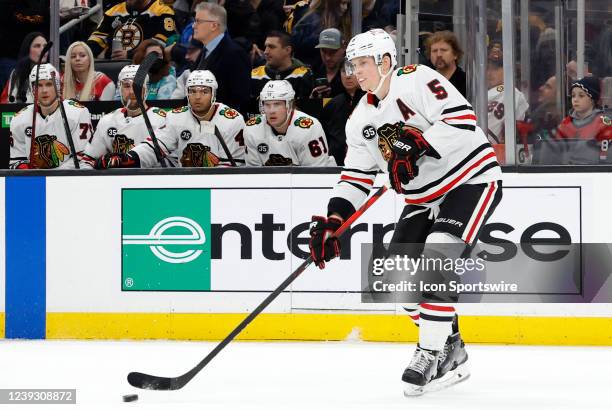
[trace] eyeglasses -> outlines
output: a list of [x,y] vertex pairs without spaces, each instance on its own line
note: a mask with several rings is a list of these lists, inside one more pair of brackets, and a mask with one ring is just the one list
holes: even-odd
[[212,23],[218,23],[218,21],[217,20],[199,19],[195,19],[194,22],[194,24]]

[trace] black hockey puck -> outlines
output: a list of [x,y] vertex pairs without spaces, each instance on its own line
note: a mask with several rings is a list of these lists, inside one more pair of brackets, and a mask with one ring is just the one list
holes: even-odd
[[129,395],[124,395],[122,398],[124,402],[130,402],[137,401],[138,399],[138,395],[136,394],[127,394]]

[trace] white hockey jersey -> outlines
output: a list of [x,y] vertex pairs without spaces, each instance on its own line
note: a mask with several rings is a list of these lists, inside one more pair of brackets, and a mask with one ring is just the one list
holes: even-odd
[[[128,116],[126,108],[121,108],[105,115],[100,119],[93,137],[87,145],[80,156],[81,163],[81,167],[85,169],[89,169],[93,168],[97,159],[108,153],[126,153],[138,144],[145,141],[149,135],[143,115],[132,117]],[[148,107],[147,113],[154,132],[158,132],[159,128],[165,124],[166,112],[160,108]],[[64,168],[72,167],[67,163]]]
[[344,168],[332,196],[347,199],[356,209],[364,201],[372,186],[378,169],[387,172],[387,164],[382,153],[388,153],[390,140],[397,136],[397,123],[403,123],[419,130],[425,139],[441,158],[437,159],[430,155],[425,155],[417,160],[419,175],[403,187],[405,203],[430,206],[439,202],[447,192],[465,183],[474,184],[501,180],[501,171],[494,152],[481,129],[476,126],[476,117],[469,103],[444,76],[426,66],[410,65],[395,70],[391,76],[390,91],[384,99],[379,101],[375,95],[367,93],[359,102],[346,124],[347,152]]
[[[212,121],[200,121],[193,114],[188,106],[173,109],[168,115],[165,124],[156,135],[163,156],[170,157],[171,162],[181,167],[214,167],[220,165],[229,166],[230,162],[224,149],[215,132],[215,125],[222,127],[223,131],[219,130],[220,134],[231,152],[230,138],[239,148],[239,141],[233,139],[237,136],[242,137],[242,129],[244,122],[237,111],[225,106],[214,114],[212,118],[222,116],[226,119],[216,119],[217,124]],[[140,158],[140,166],[144,168],[157,167],[159,163],[156,158],[152,140],[148,138],[145,142],[137,146],[133,150]],[[244,160],[244,148],[240,159]],[[240,156],[240,149],[235,153]]]
[[247,166],[279,166],[283,165],[312,166],[336,166],[334,158],[329,156],[329,151],[326,136],[320,123],[317,119],[294,109],[287,131],[285,135],[278,134],[267,122],[264,115],[258,115],[248,120],[245,127],[244,138],[247,150],[246,161]]
[[[53,113],[43,118],[39,110],[36,117],[34,156],[30,164],[30,152],[32,132],[32,120],[34,105],[29,105],[14,116],[10,126],[10,168],[26,167],[40,169],[47,169],[56,168],[65,163],[73,163],[70,153],[70,145],[67,138],[59,106]],[[77,155],[83,150],[92,135],[91,115],[87,108],[74,100],[64,100],[63,104]]]
[[[488,126],[487,137],[492,144],[505,143],[504,122],[505,112],[503,100],[504,96],[504,85],[498,85],[488,90]],[[517,89],[515,89],[515,115],[517,120],[524,121],[529,105],[523,93]]]

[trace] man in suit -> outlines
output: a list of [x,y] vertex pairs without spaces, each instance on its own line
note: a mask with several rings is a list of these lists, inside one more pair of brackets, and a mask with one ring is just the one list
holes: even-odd
[[245,50],[230,38],[226,31],[227,14],[224,8],[214,3],[204,3],[197,4],[196,11],[193,38],[203,43],[204,48],[196,69],[212,71],[218,81],[217,100],[244,113],[248,106],[250,94],[251,63]]

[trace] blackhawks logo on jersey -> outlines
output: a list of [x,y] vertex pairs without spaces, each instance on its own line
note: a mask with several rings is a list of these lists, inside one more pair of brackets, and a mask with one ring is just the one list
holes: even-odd
[[609,116],[603,115],[601,118],[604,125],[608,126],[612,125],[612,120]]
[[311,127],[314,123],[312,119],[308,117],[300,117],[295,120],[294,125],[299,127],[302,128],[307,129]]
[[33,162],[33,168],[42,169],[56,168],[64,161],[64,157],[70,153],[69,149],[64,144],[57,140],[58,137],[44,134],[36,137],[34,141],[32,164]]
[[408,65],[403,67],[398,70],[397,75],[398,76],[404,75],[405,74],[409,74],[417,70],[417,64],[411,64],[413,65]]
[[199,143],[191,143],[186,146],[181,157],[180,162],[183,167],[214,167],[218,165],[220,161],[218,157],[210,151],[210,147]]
[[261,123],[262,119],[261,120],[261,115],[257,115],[253,117],[252,117],[246,122],[246,126],[252,126]]
[[227,107],[225,108],[223,108],[219,113],[219,115],[223,116],[229,119],[233,119],[239,116],[238,112],[231,108]]
[[188,110],[188,106],[184,106],[182,107],[178,107],[171,110],[172,113],[179,113],[186,112]]
[[154,108],[152,111],[156,114],[160,115],[162,117],[166,117],[166,115],[167,115],[165,110],[157,108]]
[[77,108],[85,108],[82,104],[75,100],[71,100],[73,99],[69,100],[68,99],[68,104]]
[[128,153],[134,146],[134,141],[125,135],[121,134],[117,134],[113,140],[112,145],[112,153]]

